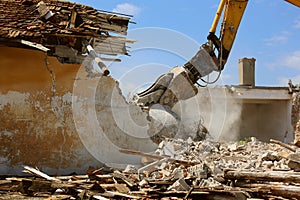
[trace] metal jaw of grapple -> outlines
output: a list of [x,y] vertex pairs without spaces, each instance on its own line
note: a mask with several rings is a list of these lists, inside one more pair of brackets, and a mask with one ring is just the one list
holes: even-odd
[[150,106],[154,104],[159,104],[167,106],[171,108],[180,100],[185,100],[192,97],[196,95],[198,91],[194,84],[202,77],[207,75],[214,71],[218,71],[217,63],[214,57],[211,53],[212,51],[210,46],[205,44],[200,49],[194,57],[182,67],[175,67],[171,69],[168,73],[164,74],[157,79],[154,84],[144,91],[139,93],[135,94],[133,98],[133,102],[141,106]]

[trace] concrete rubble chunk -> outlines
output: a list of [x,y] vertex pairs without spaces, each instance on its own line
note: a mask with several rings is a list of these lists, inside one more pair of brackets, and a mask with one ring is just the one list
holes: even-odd
[[216,181],[211,177],[207,178],[209,179],[201,179],[200,184],[199,182],[199,186],[206,187],[210,187],[221,186],[222,184],[217,181]]
[[195,177],[203,179],[206,179],[208,176],[208,167],[203,163],[201,164],[200,164],[193,166],[188,167],[187,170],[189,173],[191,177]]
[[169,157],[174,158],[175,153],[174,144],[171,142],[165,142],[163,148],[163,153],[166,155],[171,156]]
[[267,152],[262,155],[262,160],[265,161],[279,161],[281,159],[277,152]]
[[185,178],[187,173],[186,172],[183,168],[179,167],[180,168],[175,168],[172,173],[173,179],[176,180],[180,179]]
[[190,186],[185,182],[184,178],[180,178],[182,179],[178,179],[173,185],[168,188],[168,190],[172,190],[183,191],[188,191],[190,190]]
[[268,168],[272,168],[274,165],[275,164],[271,161],[263,161],[262,164],[263,165],[267,167]]
[[137,173],[137,170],[136,166],[132,165],[127,165],[125,169],[124,168],[123,173]]
[[144,187],[148,185],[148,180],[147,182],[144,178],[143,180],[139,182],[139,186],[142,187]]
[[237,149],[237,144],[232,144],[228,146],[229,151],[236,151]]

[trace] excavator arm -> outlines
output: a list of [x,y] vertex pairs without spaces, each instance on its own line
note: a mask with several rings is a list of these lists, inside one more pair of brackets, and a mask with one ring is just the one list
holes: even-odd
[[[244,12],[248,2],[248,0],[221,0],[216,14],[207,38],[210,43],[213,43],[214,48],[216,48],[217,52],[217,56],[210,52],[210,54],[216,61],[219,70],[222,70],[228,58],[236,36],[239,25],[244,14]],[[220,18],[223,12],[223,19],[221,24],[220,35],[218,38],[216,35],[216,30],[218,26]],[[284,0],[298,7],[300,7],[300,0]]]
[[300,8],[300,0],[285,0],[285,1],[290,3]]
[[[221,0],[216,14],[207,38],[210,46],[214,45],[213,46],[217,51],[217,56],[215,56],[212,51],[211,54],[215,59],[219,70],[222,70],[228,58],[236,36],[238,28],[244,13],[246,7],[249,0]],[[219,19],[223,12],[224,14],[220,31],[220,35],[218,38],[216,35],[216,30],[219,23]]]
[[[221,72],[225,65],[229,56],[232,47],[241,21],[247,6],[248,0],[221,0],[207,38],[207,43],[203,44],[200,49],[193,58],[181,67],[175,67],[165,74],[159,77],[154,84],[144,91],[134,95],[133,100],[136,104],[143,106],[150,106],[154,104],[159,104],[172,108],[178,101],[187,99],[196,95],[198,91],[194,84],[200,79],[214,71]],[[300,0],[284,0],[296,6],[300,7]],[[221,24],[219,37],[216,35],[216,31],[219,24]],[[221,23],[219,23],[220,19],[223,16]]]

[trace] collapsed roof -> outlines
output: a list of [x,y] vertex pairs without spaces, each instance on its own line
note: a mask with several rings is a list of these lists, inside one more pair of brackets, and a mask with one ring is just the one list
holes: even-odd
[[86,46],[86,42],[92,45],[95,49],[97,53],[112,56],[123,54],[127,55],[126,42],[134,42],[125,38],[130,20],[131,16],[96,10],[92,7],[66,1],[48,0],[2,0],[0,3],[0,45],[28,48],[33,48],[45,51],[51,56],[55,56],[63,63],[81,63],[84,58],[83,54],[87,53]]

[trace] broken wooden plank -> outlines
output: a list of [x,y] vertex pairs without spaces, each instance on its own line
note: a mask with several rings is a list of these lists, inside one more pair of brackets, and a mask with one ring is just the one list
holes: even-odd
[[139,151],[132,150],[126,149],[120,149],[119,151],[126,154],[138,155],[148,157],[155,159],[158,159],[169,158],[169,156],[164,156],[158,155],[147,153],[146,153]]
[[187,200],[194,188],[192,187],[191,186],[188,192],[187,192],[184,198],[184,200]]
[[78,180],[83,179],[87,179],[90,177],[87,175],[74,175],[70,176],[56,176],[55,178],[64,181],[62,180],[67,181],[73,179]]
[[291,151],[296,152],[296,150],[292,147],[289,145],[277,140],[271,139],[270,138],[270,142],[274,143],[286,148],[287,149]]
[[100,58],[104,61],[115,62],[121,62],[121,59],[112,58],[108,58],[102,57]]
[[53,187],[52,188],[52,184],[51,181],[43,180],[32,180],[31,186],[27,189],[30,191],[35,192],[48,192],[52,193],[57,189]]
[[92,175],[88,177],[92,180],[95,180],[103,184],[109,184],[114,182],[113,180],[113,176],[110,174],[106,174],[108,175]]
[[44,178],[48,180],[53,181],[61,182],[62,181],[58,179],[53,177],[49,176],[46,174],[38,170],[28,166],[24,166],[24,170],[25,168],[24,172],[28,172],[40,177]]
[[150,180],[148,181],[150,185],[170,185],[174,183],[174,181],[168,180]]
[[290,185],[265,183],[266,184],[260,183],[254,183],[256,184],[250,183],[241,183],[237,182],[235,185],[238,187],[242,187],[240,189],[244,190],[248,190],[250,192],[254,193],[269,194],[281,196],[288,199],[293,198],[300,199],[300,186]]
[[227,170],[224,171],[224,178],[228,179],[243,180],[263,181],[276,182],[295,183],[300,183],[300,173],[294,172],[290,172],[270,171],[263,172],[255,171],[249,171],[231,170],[225,171]]
[[43,17],[50,11],[46,4],[42,1],[40,1],[37,5],[37,9],[40,15],[40,17]]
[[170,158],[164,158],[159,160],[158,160],[142,167],[138,169],[138,174],[143,173],[146,171],[147,173],[151,173],[155,170],[156,170],[155,166],[156,167],[163,162],[165,162]]
[[[115,188],[115,183],[111,183],[107,184],[103,183],[100,183],[100,186],[105,189],[108,190]],[[125,185],[126,185],[126,184],[125,183]]]
[[111,195],[123,197],[135,199],[139,199],[142,197],[127,194],[119,193],[120,192],[107,191],[107,193],[111,194]]
[[15,191],[17,190],[20,183],[20,182],[13,181],[7,180],[0,180],[0,191]]
[[118,171],[114,171],[114,173],[112,175],[113,177],[121,179],[130,187],[134,187],[132,186],[136,185],[134,181],[131,179],[125,176],[125,175]]
[[115,183],[115,187],[117,191],[121,193],[127,194],[131,191],[130,190],[126,185],[127,184],[123,184]]
[[133,150],[125,149],[120,149],[119,151],[123,153],[137,155],[148,157],[155,159],[159,159],[159,160],[164,158],[168,158],[169,160],[170,161],[178,163],[179,164],[186,165],[190,166],[191,165],[201,164],[198,162],[188,161],[171,158],[171,157],[166,155],[160,156],[162,155],[156,155],[142,152]]
[[51,186],[52,188],[61,189],[75,188],[76,186],[77,185],[71,182],[66,182],[62,183],[56,182],[51,182]]
[[284,151],[280,151],[282,152],[278,152],[278,155],[283,158],[288,159],[288,157],[290,154]]
[[21,40],[21,43],[28,46],[32,47],[45,52],[49,51],[50,49],[46,47],[41,44],[39,44],[32,42],[24,40]]
[[69,24],[69,28],[75,28],[75,23],[77,15],[77,12],[74,10],[73,10],[71,15],[71,19]]
[[102,175],[95,175],[96,177],[102,180],[103,179],[111,179],[113,177],[112,174],[106,174]]
[[[186,195],[186,191],[179,191],[173,190],[175,191],[171,191],[159,192],[160,194],[169,195],[182,194],[183,196]],[[197,195],[210,194],[210,192],[208,191],[192,191],[190,195]]]
[[101,200],[109,200],[109,199],[99,195],[94,195],[92,196],[94,199]]

